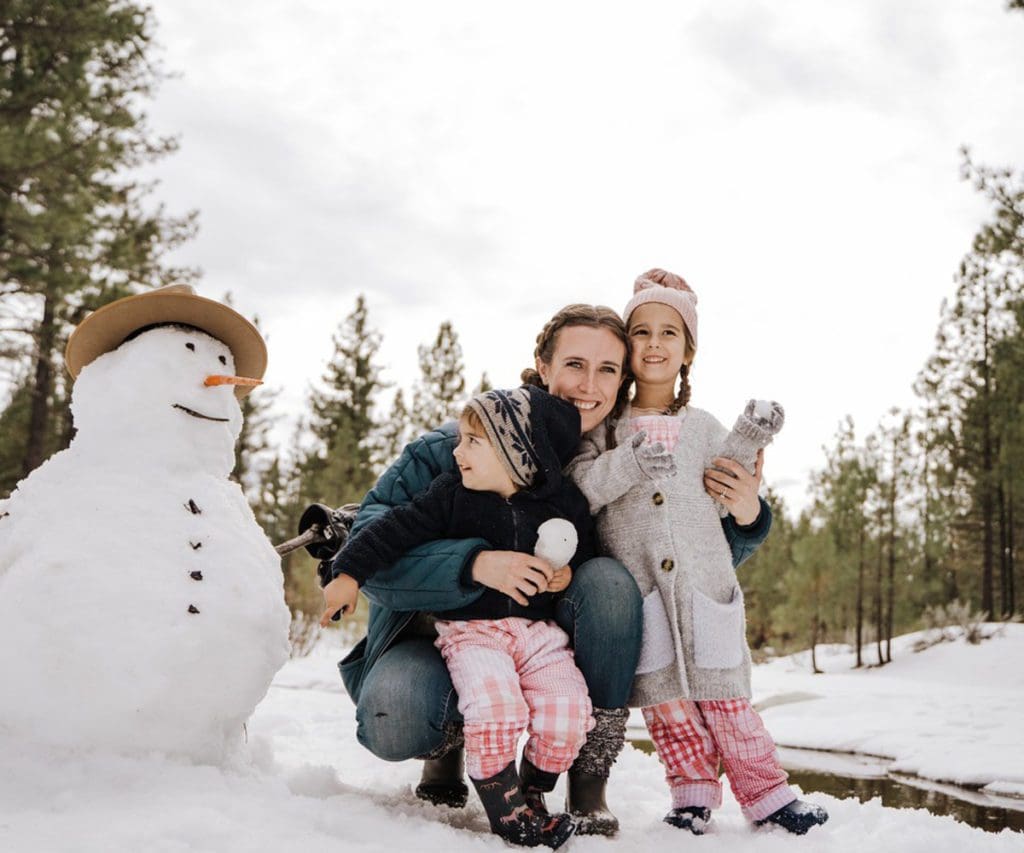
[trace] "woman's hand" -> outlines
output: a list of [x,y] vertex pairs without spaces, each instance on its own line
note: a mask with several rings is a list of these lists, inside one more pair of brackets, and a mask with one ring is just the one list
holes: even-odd
[[325,603],[325,608],[320,620],[321,627],[327,627],[336,612],[344,615],[353,613],[356,609],[359,587],[357,581],[348,575],[340,574],[324,587],[322,591]]
[[473,581],[506,594],[522,606],[527,606],[529,597],[549,589],[549,583],[554,573],[550,565],[539,557],[515,551],[481,551],[474,560],[471,572]]
[[547,591],[554,593],[563,591],[570,583],[572,579],[572,570],[570,566],[566,565],[554,571],[551,579],[548,584]]
[[708,468],[704,475],[704,485],[708,494],[727,508],[739,525],[746,526],[754,523],[758,519],[760,512],[760,504],[758,493],[761,482],[764,452],[762,448],[757,454],[754,474],[750,473],[741,465],[733,460],[722,458],[715,458],[712,463],[730,473]]

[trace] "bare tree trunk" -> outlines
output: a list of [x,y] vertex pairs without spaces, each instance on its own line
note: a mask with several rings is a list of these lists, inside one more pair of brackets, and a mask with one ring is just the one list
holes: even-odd
[[986,284],[983,323],[982,398],[982,493],[983,559],[981,600],[981,607],[986,619],[991,619],[994,613],[993,586],[994,511],[993,502],[993,451],[991,413],[991,377],[989,327],[990,302],[988,288]]
[[998,521],[1000,600],[1000,607],[999,611],[1001,618],[1005,618],[1010,614],[1007,608],[1009,596],[1007,507],[1005,488],[1005,482],[1001,477],[996,495],[996,505]]
[[817,608],[816,606],[812,617],[811,632],[811,651],[812,673],[819,674],[822,672],[818,667],[816,660],[816,646],[819,640],[820,621]]
[[879,530],[878,548],[874,592],[874,616],[876,639],[877,665],[881,666],[884,662],[882,643],[883,630],[882,597],[883,551],[883,540],[881,535],[882,509],[880,504],[877,513],[878,530]]
[[894,434],[892,445],[892,476],[889,504],[888,578],[885,656],[886,664],[892,661],[891,649],[894,626],[894,590],[896,547],[896,503],[898,460],[897,453],[898,434]]
[[859,530],[858,541],[858,569],[856,611],[856,663],[855,668],[860,668],[863,664],[862,656],[863,634],[864,602],[865,548],[865,525],[862,519]]
[[50,404],[54,379],[51,358],[56,338],[55,301],[48,291],[44,294],[43,313],[38,335],[35,367],[31,399],[28,437],[22,463],[21,479],[25,477],[44,461],[46,452],[46,439],[49,428]]
[[935,568],[931,547],[931,498],[929,490],[929,470],[930,466],[928,452],[926,448],[923,461],[924,508],[922,521],[924,533],[923,572],[924,585],[927,592],[926,603],[930,603],[933,575]]
[[1012,479],[1008,484],[1007,507],[1007,577],[1008,581],[1007,588],[1007,597],[1004,609],[1006,618],[1010,618],[1016,610],[1015,597],[1015,542],[1014,519],[1014,501],[1013,484]]

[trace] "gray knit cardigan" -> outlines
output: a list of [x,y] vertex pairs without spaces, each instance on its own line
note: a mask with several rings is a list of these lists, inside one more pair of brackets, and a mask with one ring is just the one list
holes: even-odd
[[606,452],[603,425],[585,436],[579,454],[566,469],[587,498],[596,517],[601,550],[624,562],[636,579],[643,597],[644,630],[643,645],[629,705],[648,706],[678,698],[708,700],[750,697],[750,655],[745,636],[744,602],[715,503],[703,489],[703,472],[723,449],[728,432],[710,413],[688,406],[678,414],[683,421],[674,454],[678,472],[672,477],[656,481],[646,478],[637,463],[630,439],[629,410],[620,418],[616,430],[617,447]]

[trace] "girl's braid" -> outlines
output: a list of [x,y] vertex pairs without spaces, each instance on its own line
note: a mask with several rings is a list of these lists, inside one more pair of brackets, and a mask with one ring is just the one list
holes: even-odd
[[684,363],[679,372],[680,380],[680,387],[677,395],[666,411],[666,415],[676,415],[683,407],[687,405],[690,399],[691,391],[688,375],[690,366]]

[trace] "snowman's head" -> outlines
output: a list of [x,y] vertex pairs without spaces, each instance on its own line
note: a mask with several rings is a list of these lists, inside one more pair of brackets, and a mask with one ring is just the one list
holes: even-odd
[[140,332],[111,352],[103,354],[83,368],[74,385],[71,405],[79,451],[98,454],[111,462],[118,459],[142,467],[138,474],[144,477],[146,465],[181,472],[198,471],[226,477],[235,465],[234,447],[243,422],[239,403],[232,384],[212,384],[234,375],[234,360],[228,345],[195,328],[169,324]]

